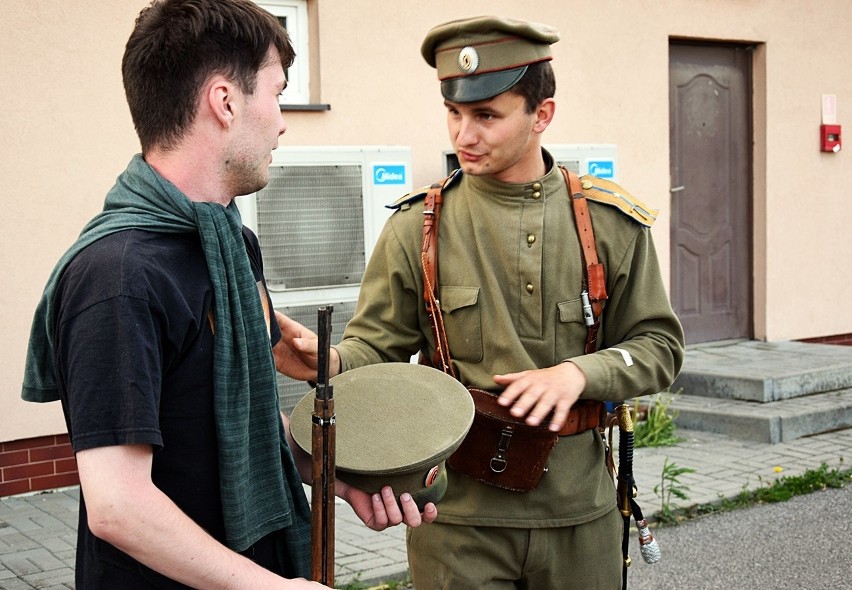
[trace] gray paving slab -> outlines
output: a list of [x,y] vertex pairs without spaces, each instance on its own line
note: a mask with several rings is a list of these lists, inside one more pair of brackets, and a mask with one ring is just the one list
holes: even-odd
[[[769,485],[779,477],[799,475],[824,463],[831,468],[848,468],[852,461],[852,427],[775,444],[737,439],[715,433],[682,429],[677,431],[685,440],[676,446],[636,449],[634,459],[639,503],[647,517],[660,509],[661,499],[653,490],[660,483],[663,467],[666,462],[694,470],[682,478],[687,487],[688,499],[676,502],[680,508],[732,498],[744,490]],[[73,588],[74,541],[79,490],[75,487],[45,493],[0,498],[0,590],[67,590]],[[335,563],[337,584],[342,585],[357,580],[367,584],[406,578],[405,528],[399,527],[380,532],[371,531],[362,525],[346,503],[338,500],[336,504]]]

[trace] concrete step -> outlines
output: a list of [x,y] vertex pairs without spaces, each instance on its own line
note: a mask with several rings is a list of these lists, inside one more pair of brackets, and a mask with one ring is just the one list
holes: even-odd
[[772,444],[790,441],[805,436],[852,427],[852,388],[763,403],[680,394],[674,395],[669,409],[675,414],[675,424],[680,428],[716,433],[743,440],[749,440]]
[[852,426],[852,346],[817,344],[788,341],[770,342],[735,340],[692,345],[687,348],[682,372],[669,390],[675,394],[670,409],[677,413],[676,424],[682,428],[724,434],[735,438],[770,443],[786,442],[800,437]]
[[670,390],[692,396],[767,403],[852,387],[852,346],[817,344],[791,341],[771,342],[736,340],[693,345],[687,348],[683,369]]

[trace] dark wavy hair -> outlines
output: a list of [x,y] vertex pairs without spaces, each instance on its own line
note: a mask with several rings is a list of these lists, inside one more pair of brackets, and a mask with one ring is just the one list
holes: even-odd
[[533,63],[528,66],[527,70],[523,76],[508,92],[512,92],[522,96],[525,100],[525,105],[527,113],[532,114],[538,105],[545,99],[554,97],[556,88],[555,75],[551,65],[549,61]]
[[141,11],[126,46],[122,62],[122,73],[125,92],[134,125],[144,153],[155,147],[167,150],[176,146],[193,123],[202,86],[213,75],[220,74],[237,84],[244,93],[251,94],[255,91],[258,71],[265,66],[270,47],[277,49],[284,70],[292,65],[295,55],[289,36],[276,18],[250,0],[154,0],[151,5]]

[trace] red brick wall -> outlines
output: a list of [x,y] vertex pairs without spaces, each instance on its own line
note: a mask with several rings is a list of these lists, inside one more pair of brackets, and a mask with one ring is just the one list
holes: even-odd
[[0,497],[79,484],[76,464],[67,434],[66,434],[0,443]]
[[804,339],[800,340],[803,342],[818,343],[828,344],[845,345],[852,345],[852,332],[847,334],[842,334],[812,338]]

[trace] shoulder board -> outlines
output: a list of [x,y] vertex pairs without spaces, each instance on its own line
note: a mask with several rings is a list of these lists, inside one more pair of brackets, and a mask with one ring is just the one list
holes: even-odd
[[[409,193],[401,197],[389,204],[385,205],[386,208],[397,210],[416,202],[424,198],[433,185],[428,185]],[[441,184],[445,190],[463,176],[460,169],[456,169],[448,177],[435,184]]]
[[615,207],[630,218],[647,227],[651,227],[657,217],[659,210],[653,209],[631,195],[616,183],[590,175],[586,175],[580,178],[584,196],[589,200]]

